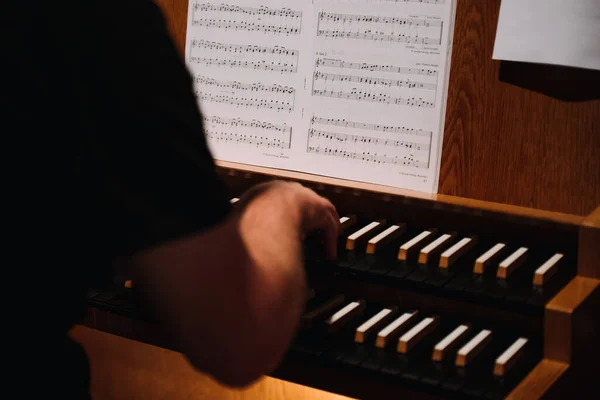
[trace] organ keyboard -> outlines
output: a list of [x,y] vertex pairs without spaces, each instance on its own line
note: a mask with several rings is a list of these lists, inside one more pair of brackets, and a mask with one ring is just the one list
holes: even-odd
[[[539,398],[544,395],[565,393],[578,378],[582,388],[592,370],[589,366],[597,357],[594,332],[598,332],[598,317],[592,312],[600,301],[598,254],[600,208],[587,218],[441,196],[434,198],[353,188],[347,184],[325,184],[297,174],[305,179],[295,178],[333,201],[340,213],[341,232],[338,243],[338,259],[334,262],[324,259],[318,234],[306,239],[304,251],[306,271],[310,287],[299,330],[281,366],[273,375],[286,379],[359,398],[379,398],[395,393],[438,398]],[[135,287],[124,287],[121,276],[109,287],[91,289],[89,293],[90,310],[85,325],[175,350],[177,346],[160,337],[156,321],[135,302]],[[222,167],[223,176],[231,187],[234,208],[241,194],[252,185],[271,178],[270,174],[239,172]]]

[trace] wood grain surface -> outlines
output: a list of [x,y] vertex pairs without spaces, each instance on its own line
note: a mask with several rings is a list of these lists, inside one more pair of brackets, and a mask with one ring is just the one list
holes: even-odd
[[[600,93],[586,94],[591,100],[570,102],[554,98],[544,93],[552,93],[557,86],[572,87],[568,76],[584,76],[580,73],[546,73],[543,66],[529,65],[521,67],[523,75],[544,77],[545,81],[530,82],[535,91],[523,87],[522,82],[503,82],[500,77],[502,62],[492,60],[492,55],[501,0],[458,0],[446,119],[439,189],[439,193],[469,198],[581,215],[589,214],[600,202]],[[185,45],[188,0],[154,0],[162,7],[177,46],[183,57]],[[600,75],[586,71],[586,81],[577,83],[582,87],[597,88],[600,81]],[[519,75],[519,65],[510,64],[513,75]],[[531,72],[536,68],[541,69],[539,75]]]
[[92,374],[91,391],[94,399],[121,399],[136,400],[167,399],[171,400],[186,399],[206,400],[221,399],[235,400],[258,399],[279,399],[344,400],[349,398],[272,378],[265,377],[249,387],[241,389],[232,389],[221,385],[213,379],[194,370],[181,354],[168,350],[81,326],[75,326],[70,335],[84,346],[89,358]]

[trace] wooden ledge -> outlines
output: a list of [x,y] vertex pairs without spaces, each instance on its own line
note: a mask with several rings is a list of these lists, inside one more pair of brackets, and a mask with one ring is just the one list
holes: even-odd
[[576,369],[583,368],[592,356],[590,351],[596,347],[597,336],[595,332],[599,325],[598,311],[600,304],[600,280],[577,276],[566,286],[546,305],[544,331],[545,329],[544,352],[545,358],[567,364]]
[[507,397],[507,400],[525,400],[538,399],[547,394],[550,389],[556,385],[558,381],[568,369],[568,365],[564,363],[547,360],[542,360],[526,377]]
[[600,279],[600,207],[597,207],[582,223],[579,233],[578,264],[578,274],[584,276],[592,278]]
[[546,310],[561,312],[562,313],[573,314],[578,307],[593,293],[600,284],[600,280],[586,277],[577,276],[572,280],[546,305]]
[[345,400],[349,398],[343,396],[269,377],[265,377],[249,387],[242,389],[232,389],[219,384],[214,380],[192,368],[182,354],[169,350],[82,326],[76,326],[71,332],[71,337],[85,348],[90,362],[92,378],[91,389],[93,397],[97,399],[193,399],[235,399],[239,400],[264,399],[283,399]]
[[283,170],[225,161],[215,160],[215,164],[219,167],[232,172],[238,172],[242,174],[259,174],[284,179],[300,180],[319,184],[336,186],[341,188],[361,190],[384,195],[400,196],[417,200],[442,203],[448,206],[462,207],[505,215],[511,215],[526,218],[532,218],[576,227],[582,224],[585,217],[576,215],[497,203],[454,196],[428,193],[388,186],[336,178],[288,170]]

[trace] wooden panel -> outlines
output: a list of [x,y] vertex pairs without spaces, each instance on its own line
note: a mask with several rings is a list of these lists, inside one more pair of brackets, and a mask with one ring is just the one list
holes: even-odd
[[593,348],[597,348],[596,342],[597,338],[592,328],[598,325],[598,307],[600,300],[600,281],[595,279],[580,277],[576,277],[546,305],[545,328],[545,357],[551,360],[571,364],[576,357],[581,357],[581,352],[589,352]]
[[513,390],[513,391],[507,398],[507,400],[521,400],[538,399],[548,395],[551,390],[568,368],[567,364],[554,361],[544,360]]
[[584,220],[580,229],[579,238],[578,265],[578,274],[587,277],[598,279],[600,279],[600,207],[598,207],[589,217]]
[[[600,158],[597,154],[600,147],[600,101],[597,94],[590,101],[568,102],[500,80],[501,62],[491,60],[501,0],[458,0],[448,102],[439,191],[443,194],[587,216],[600,202]],[[187,0],[155,0],[163,9],[180,52],[184,53],[187,15]],[[554,74],[537,74],[553,78],[530,86],[553,88],[560,79]],[[598,74],[587,72],[591,85],[598,80]],[[527,66],[528,75],[533,76],[531,66]],[[519,67],[512,63],[513,72]],[[560,82],[567,87],[570,82]]]
[[348,398],[342,396],[306,387],[277,379],[265,377],[249,387],[239,390],[230,389],[219,384],[207,376],[199,373],[192,368],[181,354],[172,351],[80,326],[76,326],[70,335],[85,348],[89,358],[92,372],[92,394],[95,399],[174,399],[235,399],[239,400],[252,399],[291,399],[342,400]]
[[[501,62],[491,60],[501,0],[458,0],[445,135],[443,148],[440,193],[584,215],[590,213],[600,202],[600,134],[600,101],[568,103],[499,81]],[[547,81],[546,86],[556,85],[559,80]]]

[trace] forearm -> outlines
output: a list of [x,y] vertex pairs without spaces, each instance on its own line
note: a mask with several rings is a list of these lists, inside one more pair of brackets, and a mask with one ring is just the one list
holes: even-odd
[[[138,257],[138,272],[141,282],[148,291],[161,316],[173,329],[174,336],[182,343],[189,358],[194,365],[230,385],[245,385],[275,367],[294,333],[303,305],[305,287],[300,255],[299,234],[299,217],[292,212],[286,213],[285,200],[265,197],[255,200],[240,213],[212,231],[157,249]],[[272,211],[265,214],[265,207]]]

